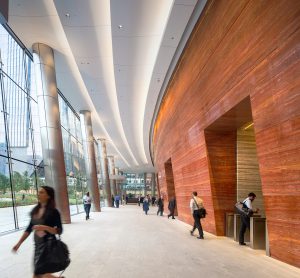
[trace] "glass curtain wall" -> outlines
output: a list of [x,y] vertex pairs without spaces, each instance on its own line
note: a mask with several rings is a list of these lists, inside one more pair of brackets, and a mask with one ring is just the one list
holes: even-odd
[[101,207],[105,206],[104,197],[104,184],[102,178],[101,169],[101,165],[100,160],[101,162],[101,157],[99,155],[98,148],[98,144],[96,140],[94,140],[94,144],[95,156],[96,161],[97,177],[99,189],[100,195],[100,205]]
[[63,145],[64,151],[64,157],[66,170],[68,190],[70,209],[71,214],[75,214],[83,211],[82,199],[84,194],[87,190],[86,174],[82,141],[79,116],[77,114],[66,100],[59,90],[59,103],[60,115],[62,130]]
[[135,197],[142,196],[144,193],[144,174],[139,174],[127,173],[125,174],[126,178],[126,182],[123,187],[126,191],[128,196],[131,197]]
[[39,122],[33,66],[32,60],[24,46],[21,46],[4,26],[0,25],[0,233],[21,228],[28,224],[30,211],[37,202],[37,186],[44,184],[45,179],[41,146]]
[[147,173],[146,178],[146,187],[145,185],[144,178],[144,174],[128,173],[125,174],[126,180],[124,185],[123,186],[124,190],[126,190],[126,194],[130,197],[135,197],[142,196],[144,195],[144,191],[146,188],[146,196],[147,194],[151,195],[152,173]]

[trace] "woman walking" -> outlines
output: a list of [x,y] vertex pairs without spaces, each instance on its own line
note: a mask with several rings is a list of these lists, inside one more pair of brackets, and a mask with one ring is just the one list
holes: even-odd
[[144,209],[146,216],[148,214],[149,208],[149,202],[147,197],[145,197],[143,201],[143,211]]
[[42,186],[38,192],[38,203],[32,210],[30,214],[31,216],[31,220],[27,228],[16,245],[13,247],[13,251],[16,252],[24,241],[26,240],[32,231],[34,231],[34,240],[35,244],[34,259],[34,273],[33,278],[45,278],[58,277],[49,273],[45,273],[37,268],[39,268],[38,262],[40,262],[41,256],[44,250],[47,239],[51,238],[55,238],[56,234],[62,234],[62,226],[60,214],[55,207],[55,193],[53,188],[46,186]]
[[84,209],[86,214],[86,220],[90,219],[89,218],[89,214],[90,212],[92,199],[91,198],[89,192],[87,192],[85,196],[83,198]]

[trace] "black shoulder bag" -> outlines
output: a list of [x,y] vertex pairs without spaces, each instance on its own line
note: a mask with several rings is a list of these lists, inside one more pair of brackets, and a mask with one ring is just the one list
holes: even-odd
[[253,210],[249,209],[245,204],[244,202],[240,202],[240,201],[235,204],[235,209],[239,214],[244,216],[251,217],[253,214]]
[[45,238],[43,249],[40,255],[35,263],[35,274],[53,273],[65,270],[70,264],[69,251],[67,245],[61,241],[60,236],[57,240],[56,236],[51,236]]

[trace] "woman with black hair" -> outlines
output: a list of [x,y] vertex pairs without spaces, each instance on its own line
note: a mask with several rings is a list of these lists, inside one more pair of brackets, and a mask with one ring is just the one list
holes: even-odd
[[33,278],[52,277],[58,277],[48,273],[41,273],[37,269],[37,263],[44,249],[44,245],[47,239],[51,237],[55,237],[56,234],[62,234],[62,226],[60,214],[55,207],[55,193],[53,188],[46,186],[41,186],[38,192],[38,203],[32,210],[30,214],[31,216],[31,220],[27,228],[16,245],[12,248],[15,253],[19,248],[21,244],[25,241],[33,230],[34,232],[35,249],[34,256],[34,273]]

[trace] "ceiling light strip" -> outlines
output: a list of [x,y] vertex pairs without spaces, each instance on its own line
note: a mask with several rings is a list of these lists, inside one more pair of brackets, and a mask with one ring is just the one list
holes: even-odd
[[185,29],[182,36],[174,55],[171,62],[165,77],[157,99],[152,119],[151,124],[149,135],[149,150],[152,162],[152,165],[154,165],[153,146],[152,146],[154,126],[156,120],[159,112],[161,103],[165,94],[166,90],[175,68],[178,62],[188,40],[198,20],[201,15],[204,8],[208,0],[198,0],[193,12]]
[[[70,68],[72,71],[77,82],[79,87],[83,93],[92,111],[91,110],[94,119],[95,117],[97,121],[100,126],[103,130],[105,134],[105,136],[110,142],[110,143],[114,148],[123,160],[128,167],[130,167],[131,166],[118,149],[113,142],[100,118],[90,97],[87,89],[80,73],[79,69],[68,41],[61,22],[55,5],[53,1],[47,1],[46,4],[48,10],[53,10],[53,7],[56,11],[56,15],[51,17],[54,26],[55,26],[61,30],[57,32],[63,33],[62,38],[64,41],[65,48],[67,59],[69,63]],[[54,5],[51,8],[50,5]]]

